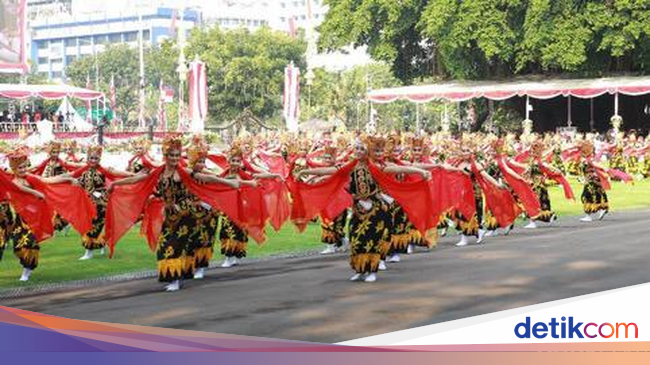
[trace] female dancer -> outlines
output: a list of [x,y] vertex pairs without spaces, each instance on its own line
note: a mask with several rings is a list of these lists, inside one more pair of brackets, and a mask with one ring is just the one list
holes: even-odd
[[[367,282],[375,282],[377,278],[376,274],[380,266],[382,246],[389,246],[389,227],[391,221],[387,202],[381,191],[377,182],[373,177],[370,171],[369,164],[379,160],[382,155],[385,142],[383,138],[368,136],[365,141],[365,146],[360,140],[355,143],[355,155],[356,163],[350,173],[350,182],[349,191],[353,198],[353,214],[349,224],[350,238],[350,266],[356,272],[349,280],[354,281],[363,280]],[[427,171],[411,167],[403,166],[384,165],[379,167],[383,172],[391,174],[410,173],[420,174],[427,179],[431,176]],[[324,176],[336,174],[340,168],[334,167],[321,168],[302,170],[298,175],[309,175]]]
[[[6,241],[13,241],[14,247],[14,254],[20,260],[23,270],[20,281],[28,281],[32,273],[38,266],[40,254],[40,248],[37,236],[19,214],[10,209],[7,209],[3,211],[6,234]],[[20,191],[30,194],[40,199],[45,199],[45,195],[30,184],[28,173],[29,161],[28,156],[25,150],[19,149],[18,151],[8,156],[10,167],[13,173],[12,182]],[[35,178],[42,183],[51,184],[55,184],[64,182],[75,183],[75,179],[65,176],[59,176],[48,178]],[[4,249],[2,246],[0,251]],[[0,260],[2,255],[0,252]]]
[[580,148],[582,159],[581,169],[584,177],[584,185],[581,199],[586,216],[580,219],[582,222],[590,222],[593,220],[591,215],[597,213],[597,219],[602,220],[609,210],[609,204],[607,194],[600,178],[607,179],[599,174],[599,170],[604,172],[604,168],[597,165],[593,162],[594,147],[591,142],[586,140],[581,143]]
[[182,149],[182,140],[177,137],[168,137],[163,143],[163,152],[165,160],[165,165],[148,173],[138,175],[117,181],[111,185],[112,187],[139,183],[151,178],[155,179],[155,191],[153,195],[163,200],[164,206],[164,217],[161,234],[158,241],[157,255],[158,263],[158,277],[160,282],[166,282],[165,290],[171,292],[178,291],[181,287],[181,281],[188,278],[192,278],[195,264],[193,243],[189,237],[191,233],[197,227],[192,210],[195,206],[196,199],[189,191],[181,175],[190,173],[193,178],[200,182],[222,184],[236,189],[239,185],[236,181],[230,181],[208,174],[196,173],[190,170],[181,170],[180,164]]
[[103,233],[105,222],[106,207],[108,200],[107,186],[109,181],[132,176],[133,174],[125,172],[121,172],[109,167],[105,168],[100,165],[103,149],[101,146],[89,146],[87,150],[87,165],[72,173],[72,176],[76,178],[92,200],[96,208],[97,215],[93,221],[93,228],[88,232],[82,236],[82,246],[85,250],[85,254],[78,259],[81,260],[88,260],[94,258],[94,250],[100,250],[100,254],[104,254],[106,243]]
[[[219,234],[221,245],[221,254],[227,257],[221,267],[228,268],[239,264],[238,260],[246,256],[247,245],[248,241],[248,235],[245,230],[240,227],[234,222],[226,216],[222,216],[221,225],[221,229]],[[257,187],[256,179],[264,179],[283,178],[279,175],[265,172],[258,173],[247,171],[244,165],[244,152],[237,144],[233,145],[229,154],[228,167],[219,177],[228,181],[234,181],[239,184],[253,187]]]

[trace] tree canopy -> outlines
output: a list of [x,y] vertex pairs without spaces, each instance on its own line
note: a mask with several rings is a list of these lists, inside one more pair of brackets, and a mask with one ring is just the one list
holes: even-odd
[[401,0],[326,0],[330,9],[320,29],[319,48],[330,50],[352,45],[367,45],[372,57],[389,63],[396,76],[406,82],[425,77],[464,79],[494,78],[537,73],[563,73],[575,75],[601,75],[614,72],[648,73],[650,69],[650,0]]

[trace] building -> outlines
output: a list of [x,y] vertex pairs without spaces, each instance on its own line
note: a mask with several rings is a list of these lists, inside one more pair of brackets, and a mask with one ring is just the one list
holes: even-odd
[[27,0],[28,18],[30,21],[34,21],[35,19],[46,18],[54,17],[60,14],[66,14],[71,12],[72,6],[72,0]]
[[201,9],[205,24],[210,25],[217,25],[222,29],[227,29],[246,28],[253,31],[263,26],[270,26],[274,9],[272,5],[276,0],[197,0],[193,0],[190,5]]
[[[109,44],[128,44],[137,47],[141,30],[145,46],[151,46],[159,43],[171,36],[175,26],[179,25],[178,13],[173,8],[147,8],[121,13],[92,13],[74,12],[74,4],[73,11],[67,14],[61,14],[56,18],[46,17],[30,21],[31,35],[31,58],[39,73],[46,74],[50,80],[65,80],[65,67],[81,57],[90,56],[103,51]],[[185,29],[189,29],[201,22],[201,15],[199,11],[191,10],[185,12],[183,21]]]

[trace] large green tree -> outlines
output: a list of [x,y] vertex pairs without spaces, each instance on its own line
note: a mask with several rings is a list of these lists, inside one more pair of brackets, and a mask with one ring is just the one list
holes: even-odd
[[650,0],[401,0],[325,0],[331,8],[320,28],[320,48],[335,49],[350,45],[367,45],[371,55],[390,64],[396,76],[408,83],[416,78],[436,76],[444,78],[465,79],[492,78],[534,73],[564,73],[576,75],[600,75],[613,72],[627,72],[648,73],[650,69]]

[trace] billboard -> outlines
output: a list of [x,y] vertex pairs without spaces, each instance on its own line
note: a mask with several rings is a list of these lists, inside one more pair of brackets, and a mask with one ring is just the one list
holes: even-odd
[[26,23],[26,0],[0,0],[0,73],[23,73],[27,71],[25,45]]

